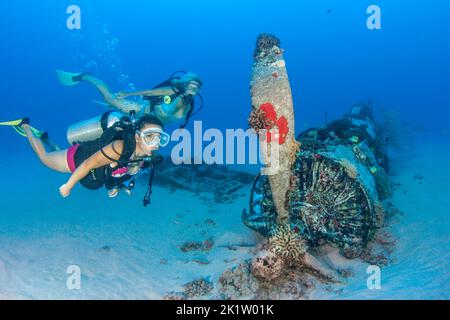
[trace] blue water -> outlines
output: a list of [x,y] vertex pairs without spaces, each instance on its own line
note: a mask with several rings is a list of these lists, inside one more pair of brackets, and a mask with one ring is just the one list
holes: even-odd
[[[256,38],[262,32],[272,33],[281,39],[294,98],[297,131],[323,124],[325,112],[330,120],[339,117],[353,104],[372,98],[377,105],[396,110],[404,121],[425,129],[414,136],[418,145],[417,150],[405,155],[396,155],[399,180],[406,186],[417,171],[426,172],[436,183],[424,185],[423,190],[410,191],[409,196],[395,195],[396,204],[405,211],[405,217],[398,222],[398,230],[407,230],[410,241],[398,247],[400,270],[393,274],[412,274],[414,259],[430,266],[407,281],[396,282],[392,291],[384,291],[380,298],[449,298],[448,261],[422,261],[433,247],[433,257],[448,257],[450,228],[448,195],[450,187],[446,180],[449,170],[442,159],[448,159],[449,149],[450,91],[450,4],[445,0],[386,1],[336,0],[301,1],[281,0],[276,2],[263,0],[229,1],[143,1],[31,1],[17,0],[0,2],[0,36],[2,40],[0,53],[2,121],[30,116],[35,126],[48,131],[58,144],[66,146],[65,131],[70,124],[101,114],[104,108],[90,102],[101,98],[90,85],[84,84],[71,88],[60,86],[54,69],[91,72],[108,83],[113,91],[149,88],[168,78],[176,70],[190,70],[200,75],[204,82],[203,95],[206,107],[195,118],[210,128],[247,128],[247,118],[251,105],[249,90],[253,50]],[[96,225],[92,230],[100,230],[105,220],[114,225],[127,220],[151,224],[152,220],[131,200],[121,200],[119,209],[103,203],[103,195],[92,196],[80,190],[70,204],[59,198],[57,188],[65,181],[60,175],[42,168],[26,142],[7,128],[0,128],[2,147],[2,168],[12,168],[3,175],[1,188],[3,207],[0,217],[0,260],[8,260],[7,254],[16,244],[25,247],[33,241],[64,232],[50,227],[64,225],[70,231],[71,226]],[[20,279],[29,275],[12,273],[8,288],[0,275],[0,294],[30,298],[55,297],[75,298],[46,285],[54,278],[37,283],[47,289],[39,292],[33,284],[22,284]],[[366,8],[372,4],[379,5],[382,11],[382,30],[368,30]],[[82,30],[68,30],[66,8],[73,4],[81,6]],[[17,258],[9,260],[8,269],[27,269],[27,259],[16,252]],[[132,284],[123,284],[131,294],[118,297],[130,298],[154,298],[158,295],[140,295],[138,288],[133,294]],[[104,290],[74,297],[79,298],[116,297],[106,294],[111,287]],[[421,254],[410,257],[404,252],[425,240]],[[409,204],[418,197],[427,204],[419,213]],[[422,287],[424,282],[433,283],[422,295],[416,295],[411,288]],[[431,217],[422,228],[413,228],[425,215]],[[122,213],[129,205],[136,209],[136,215]],[[99,208],[86,215],[87,203]],[[356,289],[349,297],[366,297]],[[171,196],[161,193],[160,205]],[[239,210],[233,221],[239,222]],[[437,249],[432,239],[439,239]],[[39,248],[29,249],[36,254]],[[222,208],[210,208],[219,212]]]

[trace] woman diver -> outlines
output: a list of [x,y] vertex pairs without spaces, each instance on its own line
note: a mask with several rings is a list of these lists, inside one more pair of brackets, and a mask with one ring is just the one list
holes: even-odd
[[[57,70],[57,74],[60,81],[63,85],[72,86],[77,84],[82,81],[88,82],[95,86],[102,95],[106,105],[114,108],[124,113],[129,114],[132,110],[138,115],[147,114],[151,114],[155,116],[165,124],[176,122],[183,122],[182,128],[186,126],[189,119],[194,113],[194,97],[198,95],[201,98],[199,94],[202,86],[202,82],[196,74],[189,72],[185,72],[180,76],[176,76],[177,72],[173,74],[169,79],[156,86],[152,89],[130,93],[121,92],[117,94],[113,94],[105,83],[88,73],[73,73]],[[144,97],[141,101],[126,98],[138,96]]]
[[[155,156],[155,151],[169,143],[170,136],[163,131],[163,124],[159,119],[151,115],[145,115],[136,120],[132,117],[124,117],[102,133],[100,137],[94,140],[77,143],[66,149],[51,152],[47,152],[41,139],[35,135],[36,130],[30,126],[28,117],[23,119],[14,127],[19,133],[23,133],[28,139],[34,151],[44,165],[53,170],[64,173],[71,173],[70,177],[66,183],[61,186],[59,190],[62,197],[68,197],[75,185],[79,182],[85,187],[92,190],[98,189],[104,186],[109,190],[109,197],[115,197],[121,189],[130,194],[132,186],[125,187],[124,182],[131,180],[133,185],[136,174],[147,165],[152,167]],[[144,205],[148,204],[151,191],[150,181]]]

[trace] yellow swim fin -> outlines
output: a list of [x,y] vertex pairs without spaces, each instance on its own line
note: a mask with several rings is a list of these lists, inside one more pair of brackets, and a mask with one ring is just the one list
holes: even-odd
[[23,120],[24,119],[20,119],[16,120],[4,122],[1,122],[0,125],[7,126],[17,126],[21,124]]
[[13,129],[20,135],[24,137],[27,137],[25,133],[22,128],[21,128],[18,126],[13,126]]
[[9,126],[13,127],[14,130],[20,135],[26,137],[24,130],[19,126],[23,123],[24,119],[19,119],[17,120],[9,121],[5,122],[1,122],[0,125],[5,126]]
[[[24,137],[26,137],[26,133],[25,132],[20,126],[24,121],[28,124],[29,120],[28,118],[22,118],[24,119],[12,120],[14,121],[1,122],[0,125],[6,126],[10,126],[20,135]],[[30,126],[30,128],[32,132],[37,138],[41,138],[41,136],[45,133],[35,128]]]
[[39,130],[33,127],[30,127],[31,130],[34,136],[38,138],[41,138],[42,136],[45,132]]
[[[34,136],[38,138],[41,138],[44,133],[44,132],[39,130],[35,128],[30,126],[30,128]],[[26,137],[27,136],[25,132],[21,127],[17,126],[13,126],[13,129],[20,135],[24,137]]]
[[84,74],[85,73],[72,73],[60,70],[56,70],[57,76],[60,83],[66,86],[73,86],[79,83],[82,79],[81,79]]

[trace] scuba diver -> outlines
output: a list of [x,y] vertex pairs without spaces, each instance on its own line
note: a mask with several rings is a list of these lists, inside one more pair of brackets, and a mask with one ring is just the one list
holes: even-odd
[[[153,115],[145,115],[136,120],[133,113],[129,116],[123,116],[111,126],[102,131],[100,135],[95,136],[91,135],[89,140],[74,142],[72,146],[67,149],[48,152],[45,147],[42,137],[48,140],[48,135],[43,134],[38,130],[30,126],[30,120],[26,118],[0,124],[12,126],[20,134],[27,137],[31,146],[43,164],[53,170],[64,173],[71,173],[70,177],[66,183],[61,186],[59,190],[62,197],[68,197],[75,185],[79,182],[85,187],[91,190],[95,190],[105,186],[108,190],[109,197],[115,197],[122,190],[129,194],[134,186],[136,176],[143,168],[151,168],[148,187],[144,202],[144,207],[150,203],[151,187],[153,181],[154,167],[160,160],[155,151],[169,143],[170,137],[163,129],[163,123]],[[77,130],[85,132],[88,127],[79,125]],[[124,183],[131,180],[127,186]]]
[[[165,124],[176,122],[182,122],[181,128],[185,127],[191,117],[199,111],[203,106],[203,100],[200,92],[202,85],[202,81],[196,74],[189,72],[179,71],[172,74],[170,78],[151,89],[137,92],[132,92],[128,93],[120,92],[116,94],[111,93],[107,85],[102,81],[94,77],[89,73],[73,73],[57,70],[58,79],[63,85],[72,86],[84,81],[88,82],[95,86],[102,96],[105,102],[96,102],[111,107],[128,115],[132,111],[138,115],[147,114],[151,114],[155,116]],[[194,112],[195,105],[193,100],[197,95],[201,100],[201,105],[198,110]],[[127,98],[141,96],[142,100],[127,99]]]

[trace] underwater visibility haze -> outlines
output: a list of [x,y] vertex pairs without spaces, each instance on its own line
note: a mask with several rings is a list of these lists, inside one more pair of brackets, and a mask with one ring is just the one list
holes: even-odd
[[[1,98],[0,135],[3,145],[0,160],[2,171],[0,223],[0,299],[205,299],[450,299],[450,132],[450,3],[446,1],[403,0],[201,1],[159,0],[113,1],[19,1],[0,2],[1,63]],[[250,130],[259,146],[259,161],[251,162],[253,149],[250,138],[229,148],[229,130]],[[267,176],[261,169],[273,160],[273,152],[278,152],[279,170]],[[269,153],[263,146],[276,147]]]

